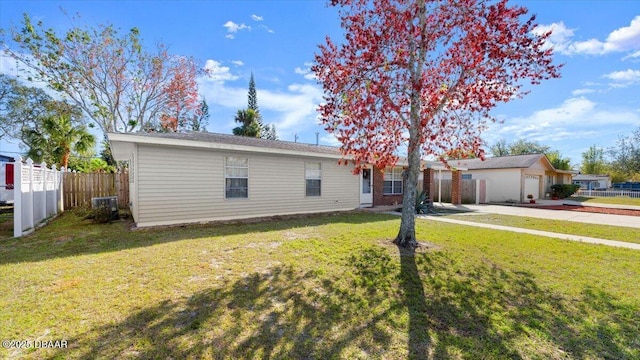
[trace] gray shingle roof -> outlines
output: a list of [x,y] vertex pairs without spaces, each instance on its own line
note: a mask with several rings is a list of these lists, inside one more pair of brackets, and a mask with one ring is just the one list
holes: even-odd
[[492,169],[523,168],[528,168],[545,156],[542,154],[529,154],[527,155],[515,155],[499,157],[487,158],[483,161],[479,159],[449,160],[449,166],[457,166],[465,168],[469,170]]
[[234,145],[248,146],[252,147],[278,149],[294,151],[318,153],[323,154],[340,155],[340,151],[338,147],[327,146],[276,140],[271,140],[217,133],[199,132],[191,132],[187,133],[118,133],[118,135],[123,135],[140,136],[154,138],[175,139],[188,141],[207,142]]

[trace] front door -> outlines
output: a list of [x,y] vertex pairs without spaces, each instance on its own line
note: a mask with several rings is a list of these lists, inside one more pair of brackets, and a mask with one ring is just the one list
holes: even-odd
[[372,206],[373,202],[373,194],[372,181],[373,175],[371,167],[366,167],[361,170],[360,175],[361,184],[360,189],[360,206]]

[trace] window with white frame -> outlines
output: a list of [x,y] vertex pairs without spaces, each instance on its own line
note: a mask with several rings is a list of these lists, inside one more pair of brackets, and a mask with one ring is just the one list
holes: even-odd
[[383,194],[388,195],[398,194],[402,194],[403,191],[402,176],[403,169],[399,167],[385,169],[384,175]]
[[224,174],[225,178],[225,198],[248,198],[248,158],[234,157],[225,157],[225,170]]
[[321,196],[321,174],[322,170],[321,163],[305,163],[305,172],[306,192],[306,196]]

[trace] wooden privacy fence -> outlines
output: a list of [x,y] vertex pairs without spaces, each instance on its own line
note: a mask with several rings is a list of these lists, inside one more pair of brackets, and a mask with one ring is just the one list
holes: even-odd
[[87,206],[90,207],[92,198],[97,197],[118,196],[118,206],[126,208],[129,202],[129,188],[128,173],[85,173],[65,172],[63,175],[63,193],[64,207],[67,208]]
[[[462,198],[461,200],[463,204],[474,204],[485,203],[487,202],[486,195],[486,180],[468,179],[463,179],[461,185]],[[443,203],[451,203],[452,180],[448,179],[441,180],[442,192],[441,199]],[[439,194],[439,183],[437,179],[435,182],[435,191],[433,201],[436,202],[440,199]]]

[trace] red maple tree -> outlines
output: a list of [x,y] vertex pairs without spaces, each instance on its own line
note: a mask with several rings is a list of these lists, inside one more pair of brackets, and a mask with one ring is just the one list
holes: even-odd
[[198,114],[200,110],[200,102],[196,80],[198,69],[194,59],[186,57],[175,57],[172,62],[170,72],[170,79],[164,88],[164,95],[166,98],[164,111],[160,116],[161,127],[166,130],[174,132],[187,129],[189,124]]
[[399,150],[406,146],[409,166],[405,176],[401,227],[395,242],[404,247],[416,247],[414,207],[421,159],[425,156],[440,156],[453,149],[462,149],[483,158],[480,134],[493,119],[489,111],[498,104],[523,95],[525,80],[537,85],[541,80],[559,77],[559,66],[552,63],[552,51],[543,44],[550,33],[538,36],[531,32],[536,27],[534,15],[524,19],[528,9],[520,6],[508,6],[507,1],[461,0],[440,1],[422,0],[332,0],[331,5],[340,7],[341,24],[346,33],[343,44],[336,44],[328,37],[316,55],[313,70],[324,89],[325,101],[320,107],[321,120],[327,131],[333,133],[342,144],[341,149],[345,158],[354,160],[357,172],[364,164],[373,164],[380,168],[396,165]]

